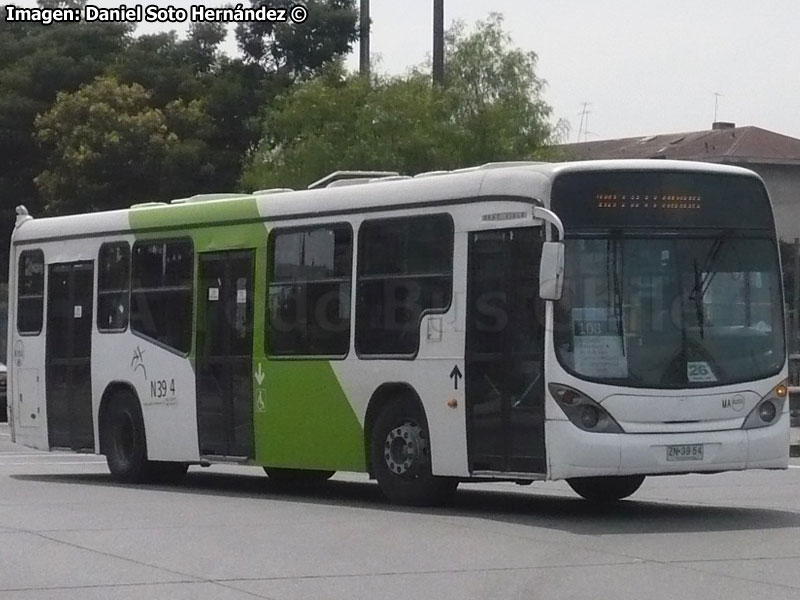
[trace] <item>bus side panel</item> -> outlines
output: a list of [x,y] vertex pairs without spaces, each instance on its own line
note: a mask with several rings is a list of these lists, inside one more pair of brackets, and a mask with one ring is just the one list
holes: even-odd
[[[464,368],[463,358],[419,358],[413,361],[384,361],[380,360],[343,363],[335,364],[336,372],[354,406],[360,422],[364,422],[370,399],[380,385],[387,382],[405,383],[415,391],[423,404],[428,422],[431,448],[432,470],[435,475],[469,477],[467,454],[465,408],[462,381],[458,390],[454,390],[454,381],[448,377],[455,365],[462,373]],[[456,400],[456,406],[452,407],[447,404],[452,400]]]
[[190,360],[128,331],[120,334],[95,334],[93,346],[93,393],[96,434],[95,439],[99,441],[98,418],[101,400],[108,385],[113,382],[129,383],[135,390],[141,405],[145,429],[149,459],[161,461],[199,461],[198,449],[194,371]]
[[[466,287],[466,261],[455,260],[453,300],[446,313],[423,315],[420,321],[419,348],[415,358],[383,359],[363,359],[356,354],[354,339],[354,323],[351,323],[350,351],[344,360],[269,359],[263,356],[263,343],[258,320],[263,319],[264,307],[256,303],[256,357],[253,373],[258,374],[263,363],[263,387],[257,383],[254,390],[256,445],[256,462],[269,466],[335,470],[362,471],[367,467],[364,422],[371,398],[377,389],[384,383],[405,383],[416,392],[424,406],[430,430],[433,471],[437,475],[468,476],[463,384],[463,379],[458,379],[458,388],[451,374],[455,366],[464,373],[464,306]],[[466,236],[455,221],[455,256],[463,256],[466,251]],[[354,276],[351,315],[355,319],[357,282]],[[350,219],[356,239],[361,219]]]
[[264,377],[263,396],[257,391],[255,420],[256,442],[256,461],[266,466],[330,470],[365,471],[363,430],[341,385],[342,377],[337,377],[338,363],[323,361],[306,361],[276,360],[267,362]]
[[458,215],[454,215],[455,224],[454,249],[453,298],[447,313],[425,315],[420,319],[419,350],[414,360],[364,360],[357,357],[353,347],[349,360],[331,363],[341,385],[363,427],[370,400],[377,389],[384,383],[406,383],[417,393],[424,407],[430,432],[432,468],[435,475],[469,477],[466,431],[466,406],[464,396],[464,382],[454,371],[461,375],[465,372],[464,364],[466,304],[466,284],[467,268],[466,261],[458,258],[466,255],[467,235],[459,226]]
[[[96,321],[92,323],[92,357],[91,361],[92,403],[95,449],[99,451],[99,433],[98,415],[103,394],[110,382],[129,382],[134,388],[141,402],[147,437],[149,458],[156,460],[197,460],[197,441],[195,407],[194,372],[189,358],[177,355],[131,333],[99,333]],[[16,442],[37,449],[49,450],[47,420],[47,386],[45,369],[48,309],[45,301],[42,322],[42,332],[37,335],[20,335],[16,327],[17,299],[14,293],[11,299],[10,334],[11,359],[9,378],[9,394]],[[17,246],[13,257],[12,275],[15,290],[20,252],[27,249],[42,249],[44,253],[45,298],[47,298],[47,280],[48,266],[55,263],[91,261],[96,265],[100,244],[109,240],[100,237],[73,241],[59,241],[33,246]],[[92,314],[97,315],[97,294],[94,293]],[[133,358],[139,356],[148,374]],[[93,286],[96,292],[98,275],[96,268]]]
[[[193,335],[192,350],[186,358],[137,336],[118,359],[123,369],[129,369],[132,361],[142,362],[147,370],[147,379],[142,378],[141,367],[133,380],[143,405],[144,419],[147,431],[148,457],[153,460],[199,461],[199,452],[195,363],[198,321],[198,271],[199,256],[204,253],[247,249],[257,250],[266,246],[267,229],[264,223],[247,221],[260,218],[255,198],[247,201],[212,201],[130,210],[129,217],[136,241],[142,242],[191,238],[193,247],[194,276],[193,293]],[[258,298],[264,293],[261,282],[263,270],[262,259],[257,258],[254,312],[254,343],[257,349],[261,339],[258,332],[263,329],[263,317],[259,317],[261,304]],[[225,219],[248,222],[243,224],[218,227],[213,226]],[[138,359],[134,355],[138,348],[144,355]],[[212,225],[186,227],[187,223]]]
[[45,263],[44,272],[44,289],[46,298],[47,280],[47,265],[50,260],[50,248],[45,245],[12,247],[10,255],[9,318],[9,328],[8,383],[7,398],[15,442],[25,446],[42,450],[49,450],[45,398],[45,325],[47,318],[47,306],[44,302],[42,321],[42,331],[37,335],[20,335],[17,325],[18,303],[17,290],[19,259],[21,252],[25,250],[43,250]]

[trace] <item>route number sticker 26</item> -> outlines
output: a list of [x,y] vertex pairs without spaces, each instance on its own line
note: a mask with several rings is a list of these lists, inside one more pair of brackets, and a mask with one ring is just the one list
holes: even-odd
[[693,362],[687,362],[687,380],[692,383],[699,382],[716,382],[717,379],[708,363],[704,361],[697,361]]

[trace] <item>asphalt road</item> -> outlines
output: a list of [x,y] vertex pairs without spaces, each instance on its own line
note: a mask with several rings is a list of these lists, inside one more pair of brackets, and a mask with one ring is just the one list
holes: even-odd
[[384,504],[374,483],[361,476],[345,475],[313,488],[286,490],[269,481],[259,469],[227,467],[192,468],[184,484],[176,486],[120,486],[110,481],[102,456],[41,453],[12,445],[5,424],[0,425],[0,600],[149,599],[372,599],[385,598],[444,599],[498,598],[509,599],[584,598],[613,599],[800,599],[800,465],[787,471],[674,477],[649,479],[631,500],[608,508],[594,508],[575,497],[563,483],[536,484],[523,488],[511,484],[463,485],[451,506],[445,509],[403,509]]

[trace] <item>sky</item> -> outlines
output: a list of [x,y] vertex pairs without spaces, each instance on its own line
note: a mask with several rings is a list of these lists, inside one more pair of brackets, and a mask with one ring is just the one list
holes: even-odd
[[[566,119],[572,127],[567,141],[607,139],[709,129],[714,119],[733,122],[740,126],[752,125],[800,138],[800,2],[791,0],[551,0],[444,0],[446,27],[455,19],[471,24],[493,11],[505,15],[505,25],[517,47],[537,53],[537,75],[547,81],[543,99],[553,108],[553,120]],[[432,45],[432,0],[371,0],[372,50],[377,70],[398,75],[427,59]],[[185,31],[187,24],[147,24],[139,27],[140,33],[166,29]],[[188,7],[199,0],[173,0],[154,4]],[[96,6],[132,5],[136,2],[95,1]],[[358,46],[347,62],[355,70],[358,66]],[[229,54],[237,52],[232,36],[224,46]],[[17,6],[34,6],[35,1],[16,1]],[[205,5],[223,5],[227,2],[210,0]],[[587,125],[580,126],[585,105]]]

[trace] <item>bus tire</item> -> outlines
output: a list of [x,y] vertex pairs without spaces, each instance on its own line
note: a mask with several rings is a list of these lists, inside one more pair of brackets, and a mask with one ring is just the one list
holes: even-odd
[[631,475],[627,476],[607,476],[575,478],[566,480],[570,487],[578,494],[585,499],[593,502],[602,503],[614,502],[628,497],[638,490],[646,477],[642,475]]
[[151,466],[148,460],[144,425],[141,410],[137,399],[130,391],[120,390],[115,393],[105,411],[102,422],[102,436],[108,467],[113,478],[122,483],[139,483],[147,481],[151,475]]
[[428,425],[423,411],[414,403],[402,400],[391,400],[381,411],[377,417],[371,432],[370,448],[372,469],[383,494],[391,503],[414,506],[430,506],[441,505],[451,497],[458,484],[458,479],[432,476]]
[[269,478],[276,482],[289,484],[302,483],[320,483],[329,480],[335,473],[335,471],[323,470],[300,469],[271,467],[262,467]]

